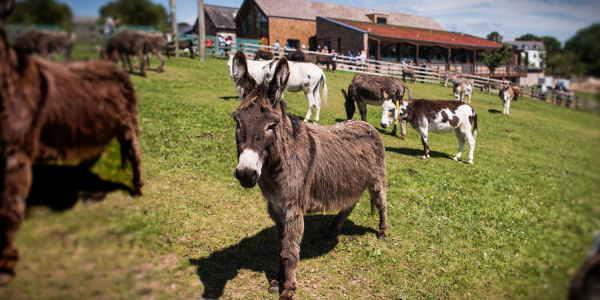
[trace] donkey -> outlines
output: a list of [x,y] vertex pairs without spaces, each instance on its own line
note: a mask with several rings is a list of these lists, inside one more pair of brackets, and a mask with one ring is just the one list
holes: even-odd
[[[165,59],[162,53],[168,46],[168,40],[166,34],[145,34],[145,36],[148,48],[148,52],[155,54],[159,58],[160,62],[159,66],[157,68],[157,72],[162,73],[164,70]],[[147,64],[149,68],[149,55],[147,55]],[[168,51],[166,51],[168,59],[170,59],[170,55]]]
[[503,114],[504,114],[508,116],[509,115],[510,105],[514,97],[514,90],[507,84],[503,84],[499,92],[499,96],[503,103]]
[[330,71],[331,69],[335,74],[336,70],[336,63],[331,56],[327,55],[316,55],[315,58],[315,64],[317,65],[322,64],[326,66],[326,71]]
[[54,161],[81,162],[79,167],[90,168],[100,156],[107,145],[116,137],[120,144],[122,164],[129,159],[133,168],[133,184],[132,195],[139,196],[143,185],[141,174],[141,157],[137,116],[137,98],[132,84],[127,74],[113,63],[99,60],[58,64],[41,58],[19,53],[9,47],[2,23],[13,7],[15,0],[0,0],[0,75],[0,128],[0,225],[0,286],[8,284],[15,275],[14,267],[19,258],[19,252],[14,246],[15,235],[25,217],[26,201],[32,182],[32,165],[36,162],[49,162]]
[[455,72],[457,73],[453,75],[452,76],[453,71],[446,71],[444,74],[444,78],[445,82],[444,86],[447,87],[448,87],[448,83],[449,81],[453,83],[461,80],[462,78],[462,71]]
[[498,82],[490,81],[488,82],[487,82],[482,86],[480,91],[481,93],[485,90],[488,90],[490,95],[492,94],[492,89],[499,90],[501,89],[502,85],[502,83]]
[[416,83],[416,81],[415,70],[411,67],[404,67],[406,68],[402,69],[402,77],[404,82],[406,82],[406,76],[410,77],[409,78],[409,82]]
[[71,60],[71,54],[74,38],[74,33],[68,34],[34,31],[29,31],[22,34],[15,43],[15,49],[20,52],[27,54],[31,54],[35,53],[49,60],[54,60],[54,53],[57,52],[62,55],[65,60]]
[[520,93],[520,89],[519,86],[513,86],[512,89],[513,89],[514,99],[512,100],[517,101],[518,101],[518,97]]
[[289,61],[293,61],[302,62],[306,61],[306,56],[304,52],[302,50],[298,49],[294,51],[287,54],[286,57]]
[[141,70],[140,74],[142,77],[146,77],[146,72],[147,64],[144,58],[150,51],[150,46],[146,38],[142,35],[131,32],[124,31],[116,34],[108,41],[103,52],[104,59],[112,58],[113,62],[117,60],[115,54],[118,54],[122,63],[123,69],[126,69],[125,63],[128,63],[130,72],[133,73],[133,68],[128,55],[135,55],[141,62]]
[[600,233],[598,233],[595,238],[591,251],[587,258],[573,277],[570,285],[568,298],[569,300],[592,299],[597,299],[600,295]]
[[[308,122],[311,117],[313,109],[317,109],[313,120],[314,124],[318,123],[320,114],[321,106],[326,104],[327,92],[326,78],[323,70],[319,67],[311,63],[295,62],[288,62],[290,74],[286,91],[295,92],[304,92],[307,99],[309,108],[305,117],[304,122]],[[258,76],[258,80],[266,83],[272,79],[276,65],[276,61],[272,61],[269,65],[265,66]],[[319,93],[321,86],[323,87],[322,94],[322,99]]]
[[[469,164],[473,164],[473,158],[477,133],[477,115],[473,107],[460,101],[434,100],[425,100],[421,99],[405,101],[399,100],[395,96],[391,96],[385,93],[386,100],[382,106],[389,112],[389,121],[394,117],[401,118],[409,122],[413,128],[420,134],[424,149],[423,160],[429,159],[428,132],[440,133],[449,132],[454,129],[459,142],[458,152],[453,159],[456,160],[460,159],[465,142],[465,137],[469,145],[470,149],[469,154]],[[471,124],[473,124],[473,131],[471,134]],[[394,103],[399,101],[399,104]]]
[[283,94],[292,71],[284,57],[276,64],[273,78],[266,85],[260,84],[249,74],[245,56],[239,52],[234,56],[233,71],[236,84],[244,85],[244,100],[232,115],[236,123],[236,135],[238,162],[234,175],[244,188],[251,188],[258,184],[266,200],[269,215],[275,223],[278,247],[279,265],[277,276],[269,284],[269,293],[277,293],[282,284],[283,291],[279,299],[291,299],[297,289],[296,272],[300,257],[300,249],[304,228],[304,215],[314,212],[340,211],[330,226],[327,237],[335,239],[338,235],[342,225],[357,204],[360,197],[367,188],[370,193],[372,206],[378,209],[380,219],[378,235],[379,240],[385,238],[388,225],[386,220],[387,216],[385,149],[380,133],[368,123],[356,120],[347,121],[331,126],[317,126],[301,122],[298,118],[286,114],[286,106],[283,100]]
[[465,95],[467,98],[467,102],[465,103],[470,103],[471,97],[473,93],[474,86],[467,80],[465,81],[460,82],[462,83],[455,83],[453,84],[454,88],[453,89],[454,99],[464,101]]
[[255,56],[254,60],[257,61],[261,59],[268,60],[273,60],[274,56],[274,55],[272,52],[261,50],[260,49],[255,52]]
[[[352,119],[356,109],[355,102],[358,107],[362,121],[366,121],[367,109],[366,104],[380,106],[387,100],[383,93],[385,92],[396,97],[396,99],[402,99],[408,90],[409,95],[409,99],[413,99],[411,90],[405,83],[394,77],[360,73],[355,75],[348,88],[348,93],[342,89],[342,93],[345,99],[345,107],[348,120]],[[386,109],[383,107],[381,126],[386,129],[389,124]],[[401,122],[401,134],[400,138],[403,139],[406,133],[405,122]],[[398,120],[395,120],[392,135],[396,134]]]

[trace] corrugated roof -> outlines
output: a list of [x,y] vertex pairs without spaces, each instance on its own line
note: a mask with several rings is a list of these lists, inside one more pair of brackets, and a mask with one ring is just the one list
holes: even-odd
[[340,18],[356,20],[366,22],[373,22],[367,15],[378,14],[387,16],[387,23],[395,25],[417,27],[438,30],[442,30],[441,26],[434,20],[430,18],[377,10],[327,3],[302,0],[246,0],[242,7],[249,1],[254,1],[268,17],[280,17],[309,20],[316,20],[317,17]]
[[436,44],[451,46],[452,45],[458,46],[477,47],[500,48],[503,44],[460,33],[411,27],[371,23],[354,21],[342,19],[329,19],[336,22],[367,32],[371,35],[409,40],[430,42]]
[[217,29],[236,29],[236,24],[234,20],[238,12],[238,8],[226,7],[221,6],[205,5],[204,8],[206,13],[210,19]]

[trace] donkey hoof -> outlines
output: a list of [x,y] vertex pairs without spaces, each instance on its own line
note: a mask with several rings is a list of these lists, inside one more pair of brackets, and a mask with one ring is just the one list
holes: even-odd
[[279,282],[276,280],[272,280],[268,289],[268,291],[270,294],[274,294],[279,292]]
[[468,160],[470,161],[467,163],[472,165],[473,163],[473,161],[472,160]]
[[294,291],[289,289],[285,289],[282,294],[281,294],[279,298],[280,300],[289,299],[293,299]]
[[303,122],[308,123],[308,120],[306,119],[303,120],[305,121]]
[[453,157],[454,162],[455,161],[458,161],[458,157],[454,156],[456,157]]
[[130,196],[134,198],[137,198],[142,196],[142,193],[141,188],[133,188],[130,192]]
[[384,231],[382,232],[381,230],[378,234],[377,238],[380,240],[384,240],[387,236],[386,232]]
[[423,160],[427,160],[427,156],[424,155],[422,158]]

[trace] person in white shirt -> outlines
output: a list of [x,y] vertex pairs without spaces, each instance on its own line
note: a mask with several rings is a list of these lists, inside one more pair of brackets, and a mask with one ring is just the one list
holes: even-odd
[[366,51],[362,50],[359,58],[360,60],[361,65],[363,65],[364,66],[366,62],[366,57],[367,57],[365,52]]

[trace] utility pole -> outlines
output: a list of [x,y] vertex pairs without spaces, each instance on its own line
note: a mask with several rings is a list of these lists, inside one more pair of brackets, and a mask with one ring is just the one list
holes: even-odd
[[178,34],[177,22],[176,13],[176,9],[175,0],[170,0],[171,12],[171,20],[173,33],[175,38],[174,43],[175,41],[175,49],[176,57],[179,57],[179,46],[178,39],[179,41]]
[[199,58],[202,63],[206,60],[206,55],[205,32],[205,22],[204,5],[203,0],[198,0],[198,25],[199,47]]

